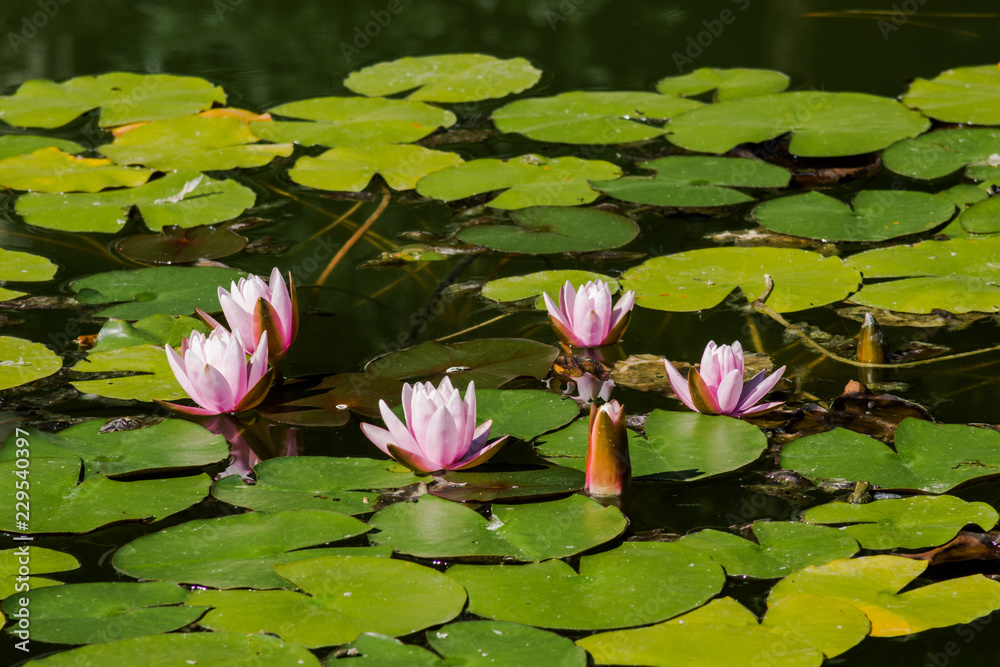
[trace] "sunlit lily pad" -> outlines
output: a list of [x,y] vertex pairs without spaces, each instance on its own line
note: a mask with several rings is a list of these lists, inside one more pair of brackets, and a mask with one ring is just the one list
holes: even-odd
[[60,127],[87,111],[101,107],[100,125],[104,127],[188,115],[211,107],[213,103],[224,103],[226,98],[223,89],[201,78],[160,74],[141,74],[125,72],[115,72],[96,76],[81,76],[58,84],[46,79],[29,80],[22,84],[12,96],[0,97],[0,120],[12,125],[51,128]]
[[[89,420],[56,433],[27,429],[31,457],[81,457],[85,464],[85,478],[98,473],[110,476],[141,472],[162,472],[202,467],[225,460],[230,451],[224,438],[213,434],[201,426],[184,420],[168,419],[154,425],[138,429],[99,433],[104,424],[103,420]],[[11,434],[0,448],[0,461],[15,459],[15,434]]]
[[[0,601],[24,587],[25,581],[19,571],[21,567],[28,566],[31,576],[27,577],[27,584],[33,589],[62,585],[63,582],[36,575],[74,570],[80,567],[79,561],[72,555],[54,550],[36,546],[24,545],[20,547],[0,550]],[[20,575],[22,581],[17,581]]]
[[828,432],[801,438],[786,446],[781,455],[781,466],[796,471],[810,478],[829,478],[865,481],[883,488],[916,489],[934,493],[944,493],[961,484],[977,478],[1000,474],[1000,434],[992,430],[957,424],[937,424],[908,417],[900,423],[895,432],[895,450],[868,436],[838,428]]
[[106,188],[141,186],[155,173],[151,170],[119,166],[106,159],[77,157],[63,152],[57,148],[53,147],[22,155],[0,160],[0,186],[8,189],[48,193],[81,192],[95,193]]
[[834,198],[815,191],[771,200],[761,204],[754,209],[753,216],[764,228],[784,234],[833,241],[879,241],[929,230],[942,224],[954,215],[955,204],[942,196],[913,191],[865,190],[857,194],[850,206]]
[[172,225],[185,228],[225,221],[236,217],[254,204],[256,197],[252,190],[232,180],[215,180],[197,172],[186,171],[169,174],[140,187],[92,194],[31,194],[19,197],[15,205],[16,211],[28,224],[68,232],[88,232],[117,233],[126,225],[132,207],[137,207],[146,226],[155,232]]
[[179,346],[184,338],[190,336],[194,330],[207,335],[211,329],[202,320],[184,316],[158,314],[144,318],[133,323],[123,320],[111,319],[106,322],[98,333],[94,346],[89,350],[90,354],[139,345],[164,345]]
[[[31,640],[56,644],[90,644],[169,632],[193,623],[206,609],[181,606],[189,592],[185,588],[165,582],[117,582],[72,583],[58,588],[48,588],[24,593],[31,611]],[[20,607],[20,601],[12,598],[3,605],[4,611],[14,612]]]
[[271,109],[269,113],[311,122],[275,121],[250,123],[252,131],[263,139],[276,142],[292,142],[304,145],[321,145],[330,147],[366,144],[390,144],[407,143],[419,140],[438,129],[452,126],[458,120],[452,112],[421,102],[361,97],[321,97],[284,104]]
[[742,158],[695,156],[671,156],[639,163],[640,167],[657,171],[654,177],[637,176],[627,177],[609,182],[593,182],[592,186],[619,200],[665,207],[706,207],[725,206],[753,201],[753,197],[731,188],[779,188],[787,186],[791,174],[784,168],[761,161]]
[[229,226],[212,227],[207,224],[187,229],[176,226],[163,227],[160,234],[139,234],[120,239],[114,247],[119,253],[127,258],[147,263],[180,264],[225,257],[235,254],[247,246],[248,239],[232,230]]
[[142,165],[163,171],[180,170],[210,171],[264,166],[278,156],[285,157],[290,156],[294,148],[290,143],[272,144],[258,143],[258,137],[253,134],[247,124],[235,118],[218,117],[188,116],[150,122],[115,138],[112,143],[100,146],[97,150],[117,164]]
[[359,192],[365,189],[374,175],[379,174],[393,190],[408,190],[414,188],[420,179],[434,172],[463,163],[459,154],[428,149],[421,146],[386,144],[367,144],[359,146],[346,146],[333,148],[316,157],[303,156],[288,173],[292,180],[302,185],[325,190]]
[[733,645],[739,645],[740,660],[749,664],[766,664],[779,656],[782,667],[820,667],[826,657],[837,656],[862,641],[868,634],[870,625],[866,616],[851,605],[837,600],[807,596],[783,598],[772,606],[759,624],[756,616],[737,601],[727,597],[714,600],[702,607],[670,621],[645,628],[601,633],[577,641],[592,654],[598,664],[637,664],[669,667],[680,663],[710,667],[727,667],[733,664]]
[[[646,438],[629,437],[629,450],[633,477],[653,477],[675,481],[689,481],[733,471],[748,465],[760,457],[767,445],[766,437],[757,427],[733,418],[705,415],[692,412],[672,412],[653,409],[646,421]],[[567,428],[540,438],[538,453],[552,462],[579,470],[585,470],[588,437],[587,420],[580,420]]]
[[752,525],[756,543],[733,534],[711,529],[707,529],[682,537],[677,543],[704,552],[724,567],[728,575],[766,579],[779,578],[808,565],[818,565],[840,558],[849,558],[858,551],[858,544],[852,536],[831,528],[825,528],[797,522],[757,521]]
[[791,596],[810,595],[850,603],[867,615],[871,623],[871,637],[891,637],[913,634],[924,630],[971,622],[1000,608],[1000,584],[981,575],[973,575],[939,582],[898,593],[926,570],[927,562],[894,556],[880,555],[870,557],[834,561],[825,565],[805,568],[778,582],[768,597],[768,605],[772,606]]
[[56,148],[66,153],[78,153],[86,151],[85,147],[75,142],[63,139],[32,135],[0,135],[0,161],[11,157],[29,154],[43,148]]
[[73,367],[74,371],[84,373],[132,372],[125,376],[90,380],[84,379],[73,381],[72,385],[82,393],[124,400],[152,401],[156,399],[163,400],[173,400],[186,397],[168,363],[164,348],[160,345],[143,344],[90,354]]
[[537,206],[514,211],[511,215],[513,225],[476,225],[463,228],[457,234],[458,238],[467,243],[483,246],[503,252],[531,254],[547,254],[567,252],[586,252],[624,246],[638,235],[639,230],[635,223],[627,218],[600,209],[580,209],[561,206]]
[[161,635],[145,636],[91,645],[33,660],[25,664],[34,667],[79,667],[83,665],[143,665],[147,667],[175,667],[192,664],[211,665],[235,664],[250,665],[257,663],[271,667],[321,667],[318,659],[302,646],[284,643],[274,637],[259,635],[212,633],[173,633]]
[[1000,125],[1000,72],[995,64],[975,67],[963,67],[946,70],[931,80],[916,78],[901,99],[906,106],[920,111],[927,116],[943,122],[983,125]]
[[508,434],[523,440],[529,440],[543,433],[557,429],[567,424],[580,414],[579,406],[573,401],[550,392],[538,390],[506,390],[485,389],[477,391],[477,405],[479,420],[493,419],[491,433],[495,436]]
[[276,564],[273,570],[286,580],[285,588],[300,588],[304,593],[285,591],[193,591],[185,604],[213,607],[198,623],[214,631],[251,634],[272,633],[285,640],[309,647],[331,646],[353,640],[362,632],[375,632],[392,636],[406,635],[424,628],[449,621],[461,612],[466,599],[465,591],[453,579],[430,568],[399,560],[358,556],[330,556]]
[[[25,528],[15,517],[15,487],[13,483],[0,486],[0,500],[3,504],[0,514],[0,530],[21,533],[85,533],[105,525],[122,521],[156,520],[178,512],[202,500],[208,493],[211,480],[207,475],[201,475],[124,482],[112,480],[100,474],[93,475],[80,482],[82,462],[78,457],[68,458],[35,458],[30,462],[31,506],[34,510]],[[0,472],[6,480],[14,480],[15,460],[0,461]]]
[[[43,257],[30,253],[0,248],[0,285],[7,281],[16,282],[38,282],[50,280],[55,274],[58,268],[54,263]],[[0,302],[24,296],[24,292],[16,291],[0,286]]]
[[331,510],[347,514],[359,514],[372,511],[381,490],[395,489],[413,483],[416,479],[411,472],[389,461],[363,458],[306,456],[302,457],[279,457],[258,463],[254,468],[257,483],[249,484],[237,475],[227,476],[216,482],[212,489],[212,495],[221,501],[259,511],[269,512],[298,509],[318,509]]
[[383,96],[412,90],[406,99],[439,102],[467,102],[502,97],[523,91],[537,83],[542,73],[523,58],[503,60],[485,54],[449,54],[403,58],[376,64],[351,73],[344,81],[344,85],[354,92],[368,96]]
[[608,162],[597,160],[586,160],[574,157],[548,158],[530,154],[506,160],[488,158],[475,160],[427,175],[417,183],[416,191],[424,196],[449,201],[500,190],[504,191],[487,204],[493,208],[516,209],[532,206],[572,206],[593,202],[599,195],[589,186],[588,181],[617,179],[622,173],[620,168]]
[[618,509],[612,506],[606,507],[584,496],[574,495],[555,501],[513,505],[492,504],[490,519],[468,507],[432,496],[426,495],[412,502],[392,504],[375,514],[369,522],[378,532],[371,534],[372,542],[390,546],[397,552],[423,558],[501,557],[524,561],[534,561],[571,556],[612,540],[624,531],[628,522]]
[[975,312],[997,312],[1000,308],[1000,289],[992,279],[966,276],[946,276],[942,277],[912,278],[867,285],[857,294],[851,297],[852,302],[866,306],[907,313],[928,314],[941,310],[957,314]]
[[480,616],[549,628],[572,630],[590,630],[628,627],[660,621],[701,605],[723,588],[725,577],[722,568],[704,555],[676,544],[628,542],[612,550],[580,558],[579,573],[562,560],[551,560],[514,567],[499,565],[455,565],[446,572],[464,585],[469,595],[469,611]]
[[916,548],[937,546],[951,540],[966,524],[976,524],[985,530],[991,530],[1000,518],[996,510],[984,502],[967,502],[950,495],[884,499],[869,503],[857,504],[835,502],[811,508],[802,514],[802,520],[810,523],[831,524],[844,524],[843,531],[857,540],[863,548],[878,550],[898,548]]
[[607,275],[587,271],[570,269],[568,270],[542,271],[534,273],[491,280],[483,285],[481,293],[486,298],[500,302],[510,302],[536,297],[535,304],[538,309],[545,309],[541,294],[548,293],[550,297],[557,301],[560,290],[567,281],[577,286],[593,281],[601,280],[608,283],[612,294],[621,289],[616,279]]
[[212,267],[156,267],[125,271],[114,271],[97,274],[71,282],[70,288],[81,303],[96,304],[116,304],[97,312],[98,316],[137,320],[156,314],[181,315],[193,315],[196,307],[211,312],[218,312],[218,287],[228,285],[247,274],[233,269]]
[[[573,91],[550,97],[518,100],[493,112],[492,118],[500,132],[516,132],[539,141],[578,144],[610,144],[634,142],[653,138],[663,134],[662,122],[680,113],[702,106],[699,102],[680,98],[644,92]],[[648,121],[662,121],[655,124]]]
[[0,390],[18,386],[49,376],[61,369],[63,360],[43,344],[8,336],[0,336]]
[[775,70],[734,68],[729,69],[711,68],[699,68],[687,74],[665,78],[659,81],[656,87],[659,92],[666,95],[692,96],[715,90],[715,100],[722,101],[767,94],[782,92],[789,86],[789,78],[784,74]]
[[540,378],[547,374],[552,362],[558,354],[557,348],[534,341],[515,339],[481,339],[453,344],[438,343],[433,341],[378,357],[367,365],[366,372],[409,381],[432,381],[436,383],[447,374],[456,386],[463,387],[470,381],[475,381],[477,388],[495,388],[517,377],[526,376]]
[[738,286],[749,301],[764,293],[766,287],[765,274],[770,275],[774,286],[765,304],[778,312],[793,312],[823,305],[841,300],[857,289],[861,275],[838,257],[824,257],[817,253],[796,249],[760,247],[719,247],[693,250],[665,256],[655,257],[625,272],[620,281],[622,288],[636,290],[636,304],[649,308],[672,311],[695,311],[715,307]]
[[962,227],[968,232],[975,234],[991,234],[1000,232],[1000,198],[990,197],[971,206],[962,212],[958,219]]
[[883,164],[894,172],[914,178],[929,180],[944,177],[965,167],[965,175],[975,180],[989,180],[1000,176],[1000,130],[989,128],[957,128],[937,131],[897,143],[883,153]]
[[880,150],[900,140],[922,134],[931,123],[919,114],[906,108],[896,100],[858,93],[833,93],[821,91],[801,91],[749,97],[705,106],[674,118],[669,125],[669,141],[688,150],[713,153],[724,153],[742,143],[760,143],[791,132],[790,153],[802,157],[828,157],[854,155]]
[[427,631],[427,642],[436,653],[416,645],[406,645],[393,638],[366,632],[327,659],[326,667],[334,667],[341,657],[349,660],[348,665],[362,667],[377,665],[381,667],[443,667],[488,664],[494,667],[522,667],[528,664],[543,664],[549,667],[584,667],[587,663],[587,653],[569,640],[554,633],[520,624],[495,621],[466,621],[446,625],[438,630]]

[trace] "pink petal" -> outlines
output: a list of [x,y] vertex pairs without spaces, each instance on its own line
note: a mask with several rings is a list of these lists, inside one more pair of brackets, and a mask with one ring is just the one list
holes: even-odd
[[165,348],[169,365],[181,387],[189,397],[199,404],[197,388],[192,381],[188,378],[183,359],[173,348],[168,345]]
[[460,460],[452,464],[448,469],[455,470],[465,470],[479,465],[484,463],[494,456],[508,440],[510,436],[504,436],[472,453],[468,454]]
[[609,323],[609,331],[614,328],[623,317],[633,309],[635,297],[635,291],[629,290],[622,295],[617,302],[612,312],[612,317]]
[[755,416],[762,414],[784,404],[784,401],[777,401],[758,405],[742,411],[733,412],[732,416],[736,417]]
[[420,441],[423,446],[425,457],[437,463],[439,468],[445,468],[461,458],[466,452],[470,443],[461,442],[452,413],[446,408],[442,407],[437,410],[429,422],[424,439]]
[[413,424],[413,418],[411,410],[411,406],[413,397],[413,387],[408,383],[404,383],[401,396],[402,396],[402,400],[401,400],[404,413],[404,417],[406,424]]
[[765,372],[761,371],[748,382],[744,384],[739,402],[736,408],[737,412],[745,412],[757,402],[763,398],[777,383],[780,379],[786,367],[783,366],[765,378]]
[[689,387],[687,380],[683,377],[669,361],[665,359],[665,364],[669,382],[672,389],[680,401],[691,410],[698,411],[692,400]]
[[238,305],[231,295],[220,287],[219,290],[219,299],[221,307],[232,330],[239,335],[240,340],[244,343],[248,353],[255,351],[255,346],[256,340],[252,335],[252,329],[251,314]]
[[734,368],[726,374],[718,386],[716,393],[720,414],[731,414],[736,408],[739,402],[741,389],[743,384],[743,377],[739,370]]
[[225,376],[218,369],[206,363],[197,371],[193,379],[198,386],[201,398],[198,402],[205,408],[219,412],[230,412],[237,403],[236,399]]
[[465,415],[464,429],[461,434],[463,441],[472,443],[475,437],[477,406],[474,381],[470,381],[469,385],[467,386],[464,403]]
[[361,428],[365,436],[384,453],[391,456],[388,447],[389,443],[396,444],[391,434],[388,430],[369,423],[362,423]]
[[420,453],[420,448],[408,429],[390,409],[384,400],[380,400],[379,406],[381,415],[392,437],[392,442],[397,446],[405,450],[416,453]]
[[154,402],[161,406],[176,412],[196,416],[208,416],[221,414],[219,412],[204,408],[180,405],[178,404],[158,399],[154,399]]
[[571,326],[564,312],[551,298],[548,294],[543,292],[543,299],[545,303],[546,309],[549,315],[567,330],[571,330]]

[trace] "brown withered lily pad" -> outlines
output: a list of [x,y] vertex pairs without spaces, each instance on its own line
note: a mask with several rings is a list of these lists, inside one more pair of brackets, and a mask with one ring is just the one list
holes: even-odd
[[962,531],[954,538],[944,545],[923,552],[910,554],[896,554],[912,559],[928,561],[930,565],[935,565],[974,560],[1000,560],[1000,533],[994,532],[983,533]]
[[839,316],[862,322],[866,313],[872,313],[881,326],[896,326],[926,328],[939,328],[943,327],[954,330],[963,329],[978,320],[993,316],[988,313],[979,312],[959,313],[955,314],[944,311],[937,310],[927,314],[918,314],[898,312],[875,308],[857,306],[837,309],[836,312]]

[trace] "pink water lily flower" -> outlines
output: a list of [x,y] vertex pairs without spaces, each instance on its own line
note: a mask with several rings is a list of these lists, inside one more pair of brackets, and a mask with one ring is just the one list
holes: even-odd
[[182,341],[180,355],[169,345],[165,346],[168,362],[182,388],[201,408],[184,406],[162,401],[157,402],[179,412],[196,415],[208,415],[249,410],[261,402],[269,389],[273,373],[268,368],[268,349],[266,332],[260,335],[255,351],[248,361],[241,337],[220,326],[214,329],[208,336],[196,331]]
[[[255,275],[232,283],[229,291],[219,286],[218,294],[221,307],[232,330],[237,332],[246,345],[247,354],[253,354],[263,331],[268,333],[269,355],[272,364],[282,361],[295,337],[298,327],[298,310],[293,278],[290,273],[288,286],[276,266],[272,271],[268,282]],[[214,329],[222,325],[199,309],[200,316]]]
[[669,361],[665,361],[669,382],[677,397],[689,408],[704,414],[740,416],[757,415],[781,405],[782,401],[772,402],[756,405],[776,384],[785,370],[784,365],[768,377],[763,370],[748,381],[744,382],[744,356],[742,347],[738,341],[730,345],[718,346],[711,340],[704,350],[699,371],[692,367],[686,381]]
[[405,424],[390,410],[384,399],[378,404],[387,429],[367,423],[361,425],[364,434],[385,453],[418,473],[427,473],[442,470],[462,470],[481,464],[493,456],[507,440],[506,436],[487,444],[492,419],[476,427],[476,403],[474,383],[470,382],[463,401],[459,392],[446,376],[436,389],[431,383],[404,384],[402,395]]
[[599,280],[589,282],[576,290],[568,280],[560,290],[558,306],[546,292],[543,296],[550,319],[557,334],[564,343],[573,347],[590,348],[613,344],[618,342],[628,325],[635,298],[635,291],[628,291],[623,294],[613,308],[608,283]]

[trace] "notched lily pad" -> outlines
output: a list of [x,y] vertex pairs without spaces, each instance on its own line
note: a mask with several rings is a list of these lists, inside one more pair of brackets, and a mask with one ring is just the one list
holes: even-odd
[[574,157],[550,158],[529,154],[506,160],[488,158],[475,160],[427,175],[417,183],[416,190],[421,195],[446,201],[451,201],[500,190],[505,191],[488,202],[489,207],[503,209],[517,209],[532,206],[573,206],[593,202],[599,195],[587,182],[615,179],[621,175],[621,169],[608,162],[597,160],[586,160]]
[[119,166],[106,159],[77,157],[63,152],[57,147],[42,148],[32,153],[7,158],[0,161],[0,186],[8,189],[47,193],[82,192],[93,193],[108,188],[141,186],[154,174],[153,170]]
[[925,115],[944,122],[983,125],[1000,125],[1000,74],[996,65],[954,68],[947,70],[930,80],[916,78],[901,99],[906,106],[920,111]]
[[84,152],[86,148],[78,143],[63,139],[33,135],[26,135],[6,134],[0,136],[0,161],[11,157],[29,154],[43,148],[56,148],[63,152],[72,154]]
[[957,128],[940,130],[894,144],[883,153],[883,164],[894,172],[914,178],[929,180],[944,177],[965,167],[965,175],[974,180],[986,181],[1000,177],[1000,130],[989,128]]
[[477,225],[465,227],[458,232],[458,238],[467,243],[486,247],[503,252],[531,254],[549,254],[567,252],[586,252],[620,247],[629,243],[638,235],[639,230],[636,224],[627,218],[603,210],[570,208],[562,206],[537,206],[514,211],[511,215],[513,225]]
[[29,562],[31,575],[26,579],[31,590],[47,587],[63,585],[63,582],[36,575],[60,572],[78,569],[81,563],[73,556],[63,552],[31,545],[23,545],[19,547],[0,550],[0,601],[19,591],[25,581],[18,571],[24,564],[25,557]]
[[524,58],[502,60],[485,54],[450,54],[402,58],[370,66],[352,73],[344,80],[344,85],[354,92],[368,96],[384,96],[412,90],[406,99],[417,101],[450,102],[466,102],[497,98],[524,91],[534,85],[540,79],[541,71],[535,68]]
[[702,106],[699,102],[645,92],[593,92],[573,91],[550,97],[518,100],[493,112],[492,118],[500,132],[515,132],[539,141],[576,144],[612,144],[642,141],[662,135],[665,131],[660,123],[653,124],[649,121],[664,121],[684,112]]
[[393,190],[408,190],[414,188],[419,180],[431,173],[461,164],[463,160],[458,154],[428,149],[421,146],[377,144],[356,145],[333,148],[316,157],[302,157],[288,173],[291,180],[308,187],[326,190],[356,192],[364,191],[373,176],[378,173]]
[[729,69],[711,68],[699,68],[687,74],[665,78],[659,81],[656,86],[658,92],[668,95],[691,96],[713,91],[715,101],[724,101],[753,96],[782,92],[789,86],[789,78],[784,74],[775,70],[734,68]]
[[655,177],[631,176],[608,182],[593,182],[592,186],[617,199],[643,204],[668,207],[709,207],[726,206],[753,201],[753,197],[731,188],[779,188],[787,186],[791,176],[784,168],[761,161],[742,158],[696,156],[670,156],[640,163],[640,167],[657,171]]
[[14,337],[6,336],[0,336],[0,390],[18,386],[52,375],[62,368],[63,360],[43,344]]
[[546,309],[541,294],[546,293],[557,302],[560,289],[568,281],[575,285],[582,285],[592,281],[603,281],[609,284],[610,289],[613,294],[619,291],[620,287],[616,279],[608,275],[586,271],[570,269],[566,270],[543,271],[529,274],[496,279],[487,282],[483,285],[481,293],[483,297],[499,302],[515,302],[536,297],[534,301],[535,307],[541,310]]
[[202,225],[187,229],[172,225],[163,227],[159,235],[141,234],[129,236],[118,241],[115,246],[116,250],[125,257],[142,262],[162,264],[180,264],[220,258],[235,254],[247,246],[248,239],[233,231],[231,227]]

